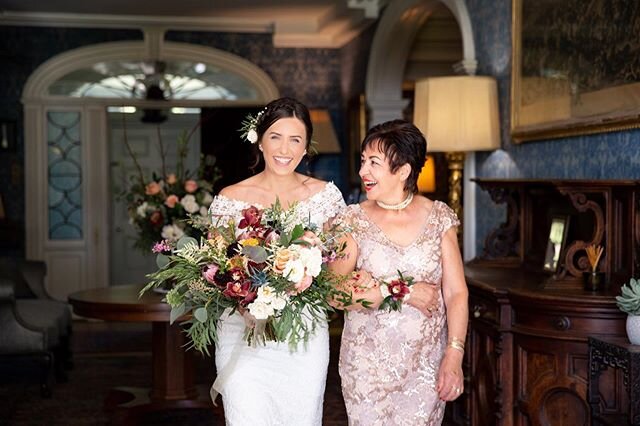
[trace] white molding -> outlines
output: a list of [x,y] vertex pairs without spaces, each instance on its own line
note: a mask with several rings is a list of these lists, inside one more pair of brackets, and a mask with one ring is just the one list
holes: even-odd
[[[29,78],[24,87],[22,99],[23,103],[39,102],[45,99],[57,99],[47,94],[47,89],[54,82],[65,75],[75,70],[90,66],[98,62],[116,60],[137,60],[146,59],[150,52],[158,51],[163,55],[156,59],[171,60],[197,60],[218,66],[242,77],[254,85],[258,93],[258,100],[243,100],[256,105],[266,103],[278,97],[279,92],[272,79],[261,69],[249,61],[239,56],[220,50],[204,46],[200,46],[183,43],[163,42],[159,48],[151,47],[149,43],[153,40],[160,43],[160,39],[152,36],[147,42],[139,41],[129,41],[105,43],[78,48],[60,54],[48,60],[39,66]],[[123,104],[123,99],[101,100],[101,102],[111,104]],[[100,103],[100,101],[83,100],[78,103]],[[74,102],[63,97],[56,97],[64,102]],[[184,101],[181,106],[189,103]],[[133,104],[126,100],[127,104]],[[198,102],[201,106],[204,102]]]
[[273,20],[269,19],[221,17],[171,16],[110,15],[106,14],[87,14],[27,12],[17,12],[3,11],[0,15],[0,25],[52,27],[99,28],[120,29],[133,29],[156,26],[178,30],[186,30],[220,32],[255,33],[273,33]]
[[405,68],[409,54],[409,50],[418,31],[427,19],[434,8],[439,2],[448,7],[456,18],[460,27],[463,45],[463,58],[461,62],[466,69],[475,71],[474,67],[477,63],[475,56],[475,49],[470,18],[464,0],[395,0],[386,7],[374,36],[367,70],[366,97],[373,117],[378,114],[374,109],[373,104],[385,101],[400,100],[402,95],[402,86]]
[[[58,297],[65,298],[67,293],[85,288],[109,286],[110,271],[108,238],[110,209],[109,156],[106,106],[124,104],[139,106],[190,106],[229,105],[239,106],[262,105],[280,96],[278,90],[271,78],[261,69],[244,58],[208,47],[162,41],[162,28],[154,28],[149,31],[145,40],[107,43],[78,48],[58,55],[41,64],[28,79],[23,90],[25,145],[25,185],[26,254],[29,259],[46,260],[51,266],[47,281],[48,288]],[[137,100],[86,98],[70,98],[48,95],[48,88],[53,82],[70,72],[103,61],[126,59],[139,61],[154,57],[169,60],[198,60],[228,70],[245,79],[257,90],[258,99],[252,100],[203,102],[198,100],[170,101],[160,103]],[[51,241],[48,237],[47,134],[46,114],[48,110],[67,110],[80,111],[82,115],[81,125],[83,189],[83,239],[74,241]]]
[[373,19],[366,19],[355,14],[339,14],[336,6],[324,14],[304,16],[300,15],[279,16],[277,11],[267,17],[255,13],[247,16],[224,16],[210,17],[188,16],[151,16],[129,15],[26,12],[14,12],[8,11],[0,12],[0,25],[73,28],[141,29],[155,28],[163,30],[177,30],[240,33],[252,33],[273,34],[273,47],[292,48],[339,48],[350,41],[369,25],[373,23]]

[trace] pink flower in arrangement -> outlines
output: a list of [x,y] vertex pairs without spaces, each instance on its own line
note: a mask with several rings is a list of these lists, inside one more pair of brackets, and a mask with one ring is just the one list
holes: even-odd
[[179,199],[175,194],[170,194],[166,199],[164,203],[167,207],[172,208],[174,208],[177,203],[178,203]]
[[175,174],[173,173],[171,173],[167,175],[166,180],[167,184],[172,185],[176,183],[177,182],[177,178]]
[[184,189],[189,193],[193,193],[198,189],[198,185],[196,181],[194,180],[186,180],[184,184]]
[[156,195],[161,192],[161,186],[156,182],[152,182],[148,184],[147,184],[145,188],[145,194],[148,195],[152,195],[150,196]]
[[215,284],[215,276],[219,269],[218,265],[212,264],[207,264],[203,269],[203,274],[202,272],[203,277],[207,282],[211,284]]
[[402,300],[406,295],[410,293],[410,288],[405,281],[401,280],[392,280],[388,285],[388,290],[392,298],[397,301]]
[[171,247],[167,242],[166,240],[161,240],[163,241],[157,242],[155,243],[152,249],[153,254],[154,253],[170,253],[171,251]]

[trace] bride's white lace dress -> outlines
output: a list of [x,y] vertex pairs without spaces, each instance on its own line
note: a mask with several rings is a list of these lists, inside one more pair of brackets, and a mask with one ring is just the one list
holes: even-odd
[[[218,376],[215,388],[222,395],[226,424],[232,426],[302,426],[321,425],[323,400],[329,356],[329,338],[327,324],[318,327],[306,345],[299,345],[296,351],[291,351],[287,343],[266,342],[266,346],[249,347],[244,339],[245,323],[243,318],[237,313],[223,318],[218,329],[218,342],[215,352],[215,359]],[[345,205],[341,193],[333,183],[327,183],[324,189],[296,205],[296,213],[301,224],[309,220],[321,227],[329,219],[335,216]],[[215,197],[210,209],[214,221],[227,221],[232,218],[239,222],[242,210],[249,207],[249,203],[219,195]],[[259,208],[266,206],[252,204]]]

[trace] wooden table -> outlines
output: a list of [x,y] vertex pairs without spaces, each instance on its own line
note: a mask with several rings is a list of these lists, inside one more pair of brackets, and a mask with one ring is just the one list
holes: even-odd
[[164,295],[149,292],[139,297],[142,285],[124,285],[80,291],[69,295],[69,301],[77,315],[110,321],[145,322],[152,322],[152,350],[153,380],[151,389],[124,387],[115,389],[109,397],[108,406],[125,412],[125,418],[135,418],[140,412],[185,408],[205,408],[213,407],[207,391],[196,387],[194,377],[194,350],[183,350],[186,341],[184,333],[178,324],[169,325],[170,306],[162,301]]

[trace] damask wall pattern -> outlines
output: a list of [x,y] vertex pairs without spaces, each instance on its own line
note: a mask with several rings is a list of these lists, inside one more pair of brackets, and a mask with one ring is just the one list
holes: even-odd
[[[498,81],[501,122],[502,149],[490,154],[482,153],[476,154],[478,176],[483,177],[516,178],[624,179],[640,179],[640,130],[614,132],[516,144],[512,142],[509,131],[510,123],[511,35],[511,0],[466,0],[474,31],[479,75],[493,75]],[[478,207],[477,228],[478,253],[487,234],[505,219],[504,208],[495,205],[483,191],[478,190]]]

